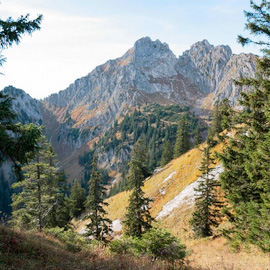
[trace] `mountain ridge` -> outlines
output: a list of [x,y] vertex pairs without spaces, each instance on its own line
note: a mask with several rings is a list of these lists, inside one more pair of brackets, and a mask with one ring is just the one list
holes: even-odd
[[[103,134],[113,125],[114,121],[119,120],[135,108],[154,103],[165,105],[178,104],[182,106],[189,106],[197,115],[208,115],[215,100],[229,98],[235,106],[242,90],[248,90],[234,85],[233,79],[243,76],[249,77],[254,76],[256,56],[251,54],[234,55],[229,47],[224,45],[215,46],[204,40],[193,44],[190,49],[177,58],[170,49],[168,44],[158,40],[153,41],[147,36],[136,41],[133,47],[126,52],[120,57],[113,60],[109,60],[103,64],[98,66],[87,75],[76,80],[65,89],[38,102],[41,107],[40,112],[42,120],[45,125],[45,132],[59,157],[60,167],[64,166],[68,170],[73,167],[77,171],[81,170],[77,163],[78,156],[91,149],[90,144]],[[110,157],[115,155],[111,152]]]

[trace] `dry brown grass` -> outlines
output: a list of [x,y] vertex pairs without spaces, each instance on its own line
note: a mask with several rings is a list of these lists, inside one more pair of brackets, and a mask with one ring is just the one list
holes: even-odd
[[243,247],[239,252],[234,252],[223,237],[218,237],[215,239],[208,239],[192,240],[186,241],[187,246],[193,252],[187,258],[190,262],[190,266],[195,267],[201,267],[201,269],[218,270],[269,270],[270,264],[270,260],[269,255],[263,253],[254,247],[249,247],[249,249]]

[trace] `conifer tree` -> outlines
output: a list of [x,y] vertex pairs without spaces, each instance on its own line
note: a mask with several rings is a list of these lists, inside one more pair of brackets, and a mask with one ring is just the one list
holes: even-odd
[[195,146],[193,147],[198,147],[202,142],[201,134],[200,133],[200,129],[198,125],[195,132],[194,142],[193,145]]
[[208,133],[208,137],[212,140],[217,135],[218,139],[222,139],[222,137],[220,134],[223,130],[228,129],[228,130],[232,127],[233,123],[233,119],[234,111],[232,108],[230,101],[226,98],[222,100],[217,100],[214,105],[214,107],[212,115],[212,122]]
[[173,158],[173,154],[172,147],[169,141],[167,139],[164,144],[161,160],[161,163],[160,163],[162,167],[163,167],[170,162]]
[[235,113],[232,107],[231,103],[227,97],[219,102],[219,109],[221,117],[221,127],[222,131],[226,129],[229,130],[231,129],[234,123],[233,116],[234,118]]
[[70,211],[71,217],[76,217],[76,218],[84,211],[85,207],[86,196],[85,191],[77,180],[76,179],[73,183],[70,196]]
[[97,163],[97,154],[95,154],[93,158],[92,165],[92,170],[90,178],[88,185],[89,185],[89,192],[86,201],[85,206],[87,214],[86,213],[85,219],[89,219],[90,221],[86,226],[86,235],[91,236],[95,239],[102,241],[106,241],[106,237],[111,231],[111,220],[105,217],[107,214],[103,207],[108,205],[108,203],[104,201],[106,193],[105,192],[106,190],[102,184],[101,174],[98,170]]
[[[56,172],[56,174],[54,178],[50,181],[50,186],[55,188],[51,188],[51,195],[55,196],[56,200],[57,203],[54,203],[53,206],[44,219],[47,228],[48,227],[65,227],[67,228],[70,224],[71,215],[70,214],[70,202],[67,195],[68,190],[68,186],[67,179],[64,173],[65,172]],[[51,165],[51,166],[55,166],[55,161],[53,158]],[[51,151],[52,151],[51,145],[50,147]],[[53,152],[52,152],[54,156],[55,156]]]
[[[0,49],[2,50],[7,48],[13,45],[14,43],[17,44],[20,42],[22,35],[26,33],[30,34],[36,30],[40,30],[40,26],[42,19],[42,15],[39,15],[36,19],[32,20],[29,20],[29,14],[25,15],[27,16],[21,16],[16,20],[15,20],[10,17],[5,21],[0,19]],[[5,58],[1,58],[0,61],[0,66],[3,66],[2,65],[5,60]]]
[[220,104],[219,100],[218,102],[217,100],[214,105],[212,116],[212,121],[210,130],[209,135],[212,139],[215,135],[217,135],[222,131],[221,122]]
[[126,234],[130,236],[139,237],[145,232],[151,228],[152,217],[151,216],[149,210],[150,209],[149,204],[151,200],[149,198],[145,198],[142,189],[145,179],[148,175],[146,164],[146,150],[140,139],[134,146],[131,155],[131,159],[129,163],[129,167],[128,178],[129,184],[132,189],[132,192],[129,199],[129,206],[127,207],[127,211],[124,222]]
[[[238,126],[237,131],[235,136],[229,139],[229,143],[220,156],[226,171],[220,175],[222,186],[231,207],[226,209],[227,214],[232,225],[232,229],[225,231],[227,236],[236,240],[247,241],[254,243],[266,251],[270,251],[269,238],[270,238],[269,227],[269,218],[270,214],[269,201],[269,131],[270,127],[269,122],[270,80],[269,78],[270,70],[269,49],[270,43],[264,40],[254,41],[248,38],[244,38],[240,36],[239,41],[244,45],[248,43],[252,43],[263,45],[263,51],[266,56],[258,60],[256,74],[255,78],[245,78],[239,81],[237,84],[250,86],[253,89],[248,93],[242,93],[242,98],[240,102],[244,109],[237,114],[239,121],[242,125]],[[255,12],[246,12],[247,21],[246,28],[250,30],[252,34],[261,35],[269,39],[270,8],[269,1],[262,0],[260,6],[251,1],[251,6]]]
[[214,176],[211,172],[211,167],[214,163],[214,160],[211,156],[210,147],[208,144],[203,150],[203,157],[200,168],[202,175],[197,189],[195,189],[196,193],[195,204],[195,210],[192,215],[190,222],[192,228],[194,232],[197,237],[204,237],[211,236],[213,227],[217,227],[219,223],[220,215],[220,210],[222,203],[218,200],[217,195],[217,188],[220,184],[219,181],[214,179]]
[[12,199],[12,224],[19,227],[23,227],[29,229],[35,228],[41,231],[46,224],[45,219],[57,203],[57,197],[59,190],[56,184],[55,185],[57,175],[55,166],[51,163],[51,159],[54,154],[51,151],[43,136],[40,142],[39,150],[37,152],[35,158],[21,169],[24,173],[25,179],[17,183],[13,184],[13,188],[19,190],[18,193],[13,194]]
[[189,138],[188,129],[187,116],[185,115],[183,115],[180,120],[178,125],[176,139],[174,150],[174,158],[176,158],[183,154],[189,150]]

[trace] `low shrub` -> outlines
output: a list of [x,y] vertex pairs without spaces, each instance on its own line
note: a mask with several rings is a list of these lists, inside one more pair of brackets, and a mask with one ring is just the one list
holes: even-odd
[[56,227],[54,228],[45,229],[45,233],[54,237],[64,243],[68,251],[75,252],[73,253],[80,252],[85,246],[85,248],[90,247],[91,242],[90,241],[90,240],[76,233],[70,229],[66,230],[63,228]]
[[110,250],[111,251],[118,254],[122,254],[143,255],[148,256],[154,259],[164,260],[173,264],[176,261],[182,261],[186,255],[186,247],[182,244],[180,240],[171,234],[168,230],[161,228],[157,227],[153,227],[147,232],[143,234],[141,238],[133,238],[123,237],[120,239],[112,241],[109,246]]

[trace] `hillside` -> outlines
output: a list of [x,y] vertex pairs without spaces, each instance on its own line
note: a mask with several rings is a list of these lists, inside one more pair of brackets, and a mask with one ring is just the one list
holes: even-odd
[[[171,230],[178,235],[181,235],[187,231],[189,225],[187,221],[191,214],[191,209],[194,199],[194,184],[198,179],[199,174],[200,176],[199,168],[202,158],[202,153],[199,148],[195,148],[176,159],[173,160],[163,168],[156,169],[153,175],[146,180],[143,190],[144,190],[146,196],[154,200],[151,206],[151,215],[158,218],[163,225]],[[129,192],[122,192],[108,199],[109,206],[106,210],[110,219],[114,221],[118,220],[122,221],[124,219],[125,209],[128,203]],[[79,224],[77,231],[79,232],[84,230],[84,224],[88,222],[86,220]],[[222,145],[218,144],[212,151],[219,151],[222,149]],[[220,174],[219,166],[216,166],[216,172]],[[179,200],[173,201],[178,196]]]
[[[243,247],[236,252],[228,244],[226,239],[216,230],[213,237],[202,239],[194,239],[193,235],[190,229],[189,221],[192,212],[194,201],[194,187],[197,187],[200,173],[198,169],[202,159],[201,144],[200,149],[196,148],[191,150],[178,158],[173,160],[163,168],[156,170],[154,174],[145,181],[144,191],[146,196],[153,199],[151,213],[161,225],[167,228],[182,239],[191,252],[187,259],[190,260],[190,265],[196,269],[229,270],[237,269],[242,270],[257,270],[268,269],[269,261],[268,256],[252,246],[247,249]],[[122,231],[122,226],[121,222],[124,218],[125,214],[125,208],[128,206],[129,192],[122,192],[108,199],[109,206],[107,208],[108,216],[113,222],[113,229],[117,235]],[[85,229],[85,225],[88,221],[83,221],[75,222],[77,233],[84,233]],[[218,161],[213,170],[216,178],[223,170],[222,168]],[[218,152],[222,150],[223,145],[219,144],[212,150]],[[220,225],[221,227],[226,226],[226,223]]]

